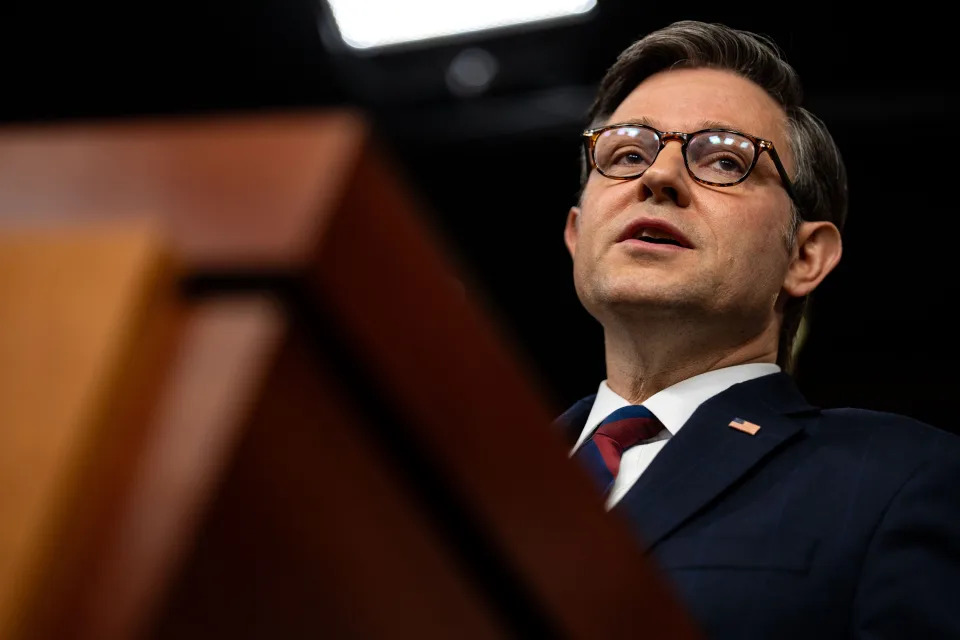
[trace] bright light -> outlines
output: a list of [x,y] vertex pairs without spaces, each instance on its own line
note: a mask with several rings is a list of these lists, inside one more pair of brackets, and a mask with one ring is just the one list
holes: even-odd
[[359,49],[365,49],[538,21],[586,13],[596,5],[596,0],[484,0],[472,2],[461,2],[450,0],[327,0],[342,37],[349,46]]

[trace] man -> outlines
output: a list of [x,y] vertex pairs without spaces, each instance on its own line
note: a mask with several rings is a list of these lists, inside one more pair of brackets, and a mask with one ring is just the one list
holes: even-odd
[[838,150],[822,123],[801,107],[798,78],[766,39],[719,25],[681,22],[649,35],[627,49],[603,78],[584,137],[585,179],[579,204],[570,210],[563,237],[573,259],[575,288],[583,305],[604,327],[607,376],[596,394],[580,401],[558,419],[576,453],[605,486],[607,506],[627,519],[709,638],[960,638],[960,439],[902,416],[859,410],[820,410],[807,403],[789,377],[793,341],[807,297],[840,261],[847,178]]

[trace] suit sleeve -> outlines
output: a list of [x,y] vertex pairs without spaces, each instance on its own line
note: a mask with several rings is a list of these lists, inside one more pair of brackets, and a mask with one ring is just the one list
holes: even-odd
[[901,487],[889,504],[868,548],[853,610],[854,637],[860,640],[915,638],[935,639],[960,638],[960,449],[951,442],[933,458],[918,467]]

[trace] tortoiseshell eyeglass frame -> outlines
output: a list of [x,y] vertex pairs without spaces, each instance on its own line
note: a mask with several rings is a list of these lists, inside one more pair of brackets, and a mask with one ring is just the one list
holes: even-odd
[[[595,156],[596,142],[605,131],[626,127],[646,129],[656,134],[659,144],[656,154],[650,164],[652,165],[668,141],[681,141],[681,150],[685,165],[689,174],[696,182],[711,186],[723,187],[734,186],[741,183],[747,179],[756,165],[762,152],[767,151],[774,163],[786,192],[794,203],[798,204],[792,183],[787,174],[772,141],[764,139],[732,129],[714,128],[705,129],[689,133],[679,132],[662,132],[648,125],[634,123],[618,123],[583,131],[582,138],[585,153],[591,169],[595,169],[603,176],[617,180],[629,180],[639,178],[646,169],[634,175],[624,176],[614,176],[603,172],[597,164]],[[754,155],[752,162],[741,178],[731,183],[718,183],[704,180],[696,176],[689,166],[687,155],[688,143],[693,136],[708,132],[731,133],[747,139],[753,143]]]

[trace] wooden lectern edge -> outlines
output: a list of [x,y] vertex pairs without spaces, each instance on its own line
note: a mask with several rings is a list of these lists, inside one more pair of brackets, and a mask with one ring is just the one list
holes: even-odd
[[[306,209],[312,213],[303,222],[301,233],[288,245],[269,251],[250,251],[249,247],[221,248],[209,245],[184,245],[183,260],[191,273],[202,275],[295,274],[308,269],[314,254],[318,238],[324,237],[334,215],[341,207],[347,185],[366,151],[372,128],[368,116],[360,110],[347,108],[333,108],[320,111],[286,111],[280,114],[295,121],[301,119],[307,122],[320,118],[324,121],[325,142],[332,148],[327,152],[335,158],[324,166],[324,178],[317,181],[308,199]],[[243,123],[247,117],[241,116],[235,121]],[[235,122],[228,118],[226,123]]]
[[[19,229],[5,233],[27,238],[48,236],[115,237],[118,242],[138,243],[136,264],[130,264],[131,278],[124,323],[90,412],[82,418],[82,437],[65,467],[57,470],[57,494],[20,570],[20,589],[3,605],[8,612],[0,622],[0,637],[16,639],[71,638],[75,640],[109,640],[135,637],[145,631],[189,545],[250,409],[249,389],[259,386],[282,334],[281,314],[273,302],[257,296],[210,301],[187,309],[177,301],[180,270],[154,227],[124,223],[86,226],[65,230]],[[206,374],[210,382],[201,385],[199,374]]]
[[[116,388],[133,391],[125,369],[137,360],[152,361],[162,352],[164,337],[159,330],[166,316],[170,297],[157,294],[173,287],[169,256],[162,251],[161,242],[149,228],[137,223],[104,227],[67,230],[37,228],[5,230],[7,242],[100,242],[105,247],[115,247],[129,254],[120,263],[128,270],[120,333],[113,338],[111,351],[105,355],[106,366],[100,379],[93,382],[92,399],[83,415],[77,416],[75,444],[63,467],[57,468],[49,502],[18,571],[20,588],[13,598],[4,626],[30,637],[45,637],[59,606],[70,599],[82,571],[81,564],[93,544],[98,517],[111,490],[105,481],[108,472],[95,462],[98,449],[106,438],[116,434],[107,417],[113,410]],[[140,408],[133,401],[125,409],[135,414]],[[149,345],[137,344],[146,334]],[[147,356],[136,356],[137,349]],[[137,374],[147,374],[142,367]]]
[[90,607],[97,611],[104,633],[90,638],[117,638],[140,637],[161,607],[166,588],[186,557],[202,517],[222,479],[223,471],[240,439],[246,418],[253,406],[253,390],[261,386],[284,333],[280,310],[271,302],[251,295],[196,304],[187,312],[184,328],[167,383],[149,423],[149,432],[137,470],[129,482],[121,511],[123,515],[112,527],[114,532],[109,564],[101,568],[101,598]]
[[[445,281],[444,288],[452,298],[459,298],[482,322],[485,332],[490,333],[498,345],[506,350],[529,393],[536,397],[550,416],[559,414],[562,408],[556,403],[549,385],[537,374],[537,370],[519,339],[467,263],[463,261],[451,242],[434,223],[435,215],[417,191],[409,187],[409,179],[387,149],[374,143],[370,137],[371,127],[362,113],[353,113],[356,125],[351,132],[355,152],[338,192],[335,206],[319,218],[319,223],[302,257],[301,264],[308,275],[331,241],[330,228],[343,215],[362,217],[371,236],[378,236],[378,220],[383,219],[387,229],[390,225],[389,217],[395,213],[386,208],[379,211],[376,207],[358,211],[352,200],[363,192],[368,196],[382,190],[388,194],[386,202],[402,203],[402,215],[412,217],[424,240],[436,254],[434,266]],[[377,245],[362,246],[356,248],[364,253]],[[398,244],[393,250],[402,254],[405,249]],[[378,248],[390,251],[389,247]]]
[[[421,223],[408,195],[381,158],[368,151],[352,182],[344,206],[318,248],[312,279],[317,302],[332,315],[380,384],[406,415],[415,436],[442,468],[458,492],[498,542],[499,549],[511,558],[549,613],[573,637],[591,637],[601,632],[594,606],[644,613],[630,620],[607,620],[608,632],[662,630],[679,639],[698,636],[656,568],[642,556],[637,541],[622,523],[609,516],[583,470],[575,469],[558,434],[552,438],[548,427],[554,416],[532,392],[533,386],[472,302],[463,298],[446,275],[448,264],[431,232]],[[502,446],[488,450],[491,439],[480,431],[494,429],[503,433]],[[496,460],[499,472],[476,474],[477,469]],[[580,557],[597,565],[580,567]],[[570,607],[573,593],[582,607]],[[469,345],[457,342],[465,336],[472,336]]]
[[[5,161],[0,177],[0,228],[23,225],[121,221],[144,215],[161,221],[179,261],[189,273],[286,272],[303,268],[317,234],[322,233],[325,218],[336,208],[340,192],[357,162],[356,157],[370,133],[369,117],[362,111],[347,106],[318,109],[280,109],[267,112],[235,112],[162,117],[148,116],[122,121],[93,121],[0,127],[0,157]],[[271,193],[281,208],[256,215],[242,202],[233,202],[243,210],[236,226],[212,203],[230,201],[230,194],[243,186],[231,186],[225,173],[235,164],[247,177],[263,173],[262,189],[253,191],[259,198]],[[189,159],[206,182],[196,184],[169,163]],[[251,220],[278,218],[279,234],[251,224]],[[120,183],[122,189],[105,188],[105,175]],[[285,157],[261,157],[265,147],[270,151],[286,153]]]
[[338,361],[315,349],[316,326],[299,318],[291,326],[263,386],[257,390],[258,404],[246,424],[242,443],[232,459],[212,509],[208,509],[188,561],[173,584],[153,638],[210,637],[215,630],[225,637],[393,637],[415,632],[426,638],[507,638],[496,618],[448,552],[446,540],[432,530],[408,484],[394,470],[381,442],[372,436],[368,406],[359,406],[355,380],[344,376]]
[[[315,300],[342,328],[377,379],[409,420],[416,438],[440,465],[458,495],[496,541],[500,551],[521,569],[522,578],[564,630],[576,637],[592,637],[604,629],[590,609],[597,605],[636,607],[637,590],[645,590],[645,571],[632,554],[603,550],[608,546],[629,550],[634,541],[607,516],[584,475],[572,470],[559,437],[545,443],[530,459],[542,475],[524,473],[524,462],[505,440],[503,449],[488,450],[484,441],[470,439],[477,429],[518,419],[514,434],[544,436],[553,411],[532,399],[530,375],[518,372],[516,361],[471,300],[466,300],[450,275],[449,256],[443,256],[438,239],[416,222],[410,196],[396,183],[386,162],[378,161],[362,128],[344,134],[344,141],[359,133],[356,162],[344,161],[344,190],[333,195],[332,205],[319,190],[314,202],[313,233],[304,234],[302,252],[280,262],[247,261],[248,268],[303,272],[314,287]],[[477,336],[468,348],[479,355],[477,372],[449,354],[436,354],[435,344],[448,344],[466,335]],[[581,554],[594,561],[618,557],[618,564],[605,572],[590,568],[577,570],[581,550],[599,545],[600,551]],[[421,323],[408,306],[425,295],[425,310],[448,315]],[[462,425],[462,439],[455,439],[437,419],[438,409]],[[214,251],[215,259],[191,263],[209,270],[238,265]],[[478,464],[497,460],[506,472],[472,478]],[[453,400],[463,390],[477,412],[468,416]],[[154,570],[179,553],[174,545],[155,558]],[[426,379],[410,377],[410,361],[419,361]],[[400,291],[385,291],[394,275],[408,286]],[[658,605],[670,610],[670,599],[662,599],[641,613],[655,613]],[[595,589],[585,589],[581,577],[602,578]],[[88,611],[102,611],[103,600],[87,602]],[[609,623],[611,631],[641,627]],[[148,616],[144,608],[126,623],[135,626],[137,616]],[[345,254],[349,247],[362,247],[366,253]],[[482,406],[493,396],[501,406]],[[487,388],[469,389],[479,379]],[[362,296],[367,292],[383,292],[381,296]],[[617,593],[617,585],[634,589]],[[548,498],[542,506],[531,500]],[[572,598],[583,606],[570,607]],[[152,598],[139,595],[141,604]],[[680,631],[672,637],[690,637]]]

